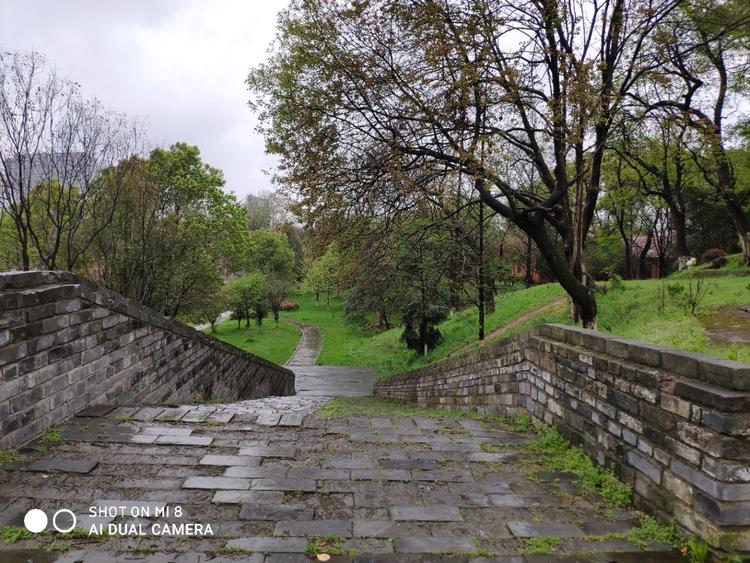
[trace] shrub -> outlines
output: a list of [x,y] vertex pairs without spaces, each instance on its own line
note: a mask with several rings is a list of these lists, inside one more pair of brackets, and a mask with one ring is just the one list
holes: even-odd
[[447,310],[443,307],[432,305],[423,308],[420,303],[414,302],[407,307],[402,318],[404,329],[400,339],[406,343],[408,348],[414,350],[420,355],[424,355],[438,344],[442,336],[436,325],[443,321],[447,316]]
[[726,252],[720,248],[709,248],[701,255],[700,262],[704,264],[713,262],[715,259],[726,256]]
[[299,302],[295,301],[288,300],[284,300],[281,302],[280,309],[283,311],[294,311],[299,309]]

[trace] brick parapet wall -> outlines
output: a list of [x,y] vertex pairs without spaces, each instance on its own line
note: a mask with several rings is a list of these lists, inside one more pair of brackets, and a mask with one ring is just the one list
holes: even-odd
[[564,325],[545,325],[536,330],[427,368],[379,381],[375,386],[378,395],[403,399],[425,406],[455,407],[504,414],[523,408],[537,419],[554,425],[601,464],[612,468],[625,481],[633,485],[636,503],[647,510],[678,522],[684,529],[701,537],[714,548],[726,551],[750,552],[750,366],[637,342]]
[[236,400],[294,393],[294,373],[165,317],[76,275],[64,272],[34,272],[0,273],[0,449],[21,446],[52,425],[91,405],[102,403],[125,405],[142,403],[187,402],[199,393],[205,398]]

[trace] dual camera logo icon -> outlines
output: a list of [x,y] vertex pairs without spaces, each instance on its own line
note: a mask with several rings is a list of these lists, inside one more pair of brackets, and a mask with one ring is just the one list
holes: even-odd
[[[77,519],[74,513],[68,509],[60,509],[55,512],[52,517],[52,525],[55,530],[61,533],[67,533],[72,531],[75,527],[77,523]],[[39,533],[43,531],[47,528],[49,521],[47,514],[43,511],[39,509],[31,509],[26,514],[24,518],[24,525],[31,533]]]

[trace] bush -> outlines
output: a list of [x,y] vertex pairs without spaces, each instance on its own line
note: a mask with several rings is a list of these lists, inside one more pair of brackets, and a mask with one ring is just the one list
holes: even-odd
[[443,307],[430,305],[423,309],[420,303],[411,303],[406,309],[402,318],[404,329],[400,339],[406,343],[408,348],[414,350],[420,355],[424,355],[441,341],[442,335],[436,325],[447,318],[447,310]]
[[720,248],[710,248],[704,252],[701,256],[700,261],[703,264],[712,263],[715,259],[726,256],[726,252]]
[[283,300],[280,306],[280,310],[285,311],[294,311],[299,309],[299,302],[295,301],[287,300]]

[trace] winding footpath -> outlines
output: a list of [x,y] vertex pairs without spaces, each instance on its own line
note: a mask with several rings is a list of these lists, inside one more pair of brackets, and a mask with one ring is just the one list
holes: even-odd
[[302,337],[296,349],[286,364],[288,366],[310,366],[315,365],[322,349],[323,339],[323,333],[315,326],[294,319],[284,318],[285,321],[299,328],[302,333]]

